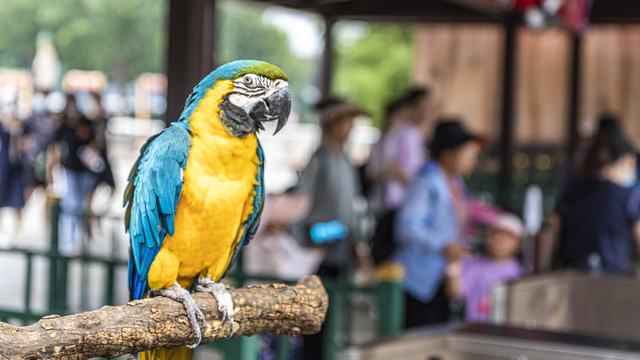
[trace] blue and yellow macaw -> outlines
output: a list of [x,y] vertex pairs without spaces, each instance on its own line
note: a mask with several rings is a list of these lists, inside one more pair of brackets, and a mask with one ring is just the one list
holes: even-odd
[[241,60],[222,65],[203,79],[193,90],[179,119],[160,133],[150,138],[142,148],[129,176],[129,182],[124,194],[126,210],[125,225],[130,237],[129,286],[131,299],[142,299],[148,294],[166,296],[183,303],[197,339],[189,348],[163,349],[139,354],[141,358],[190,358],[192,350],[201,340],[200,324],[205,319],[186,289],[195,287],[195,291],[211,292],[216,298],[224,321],[229,322],[233,334],[233,303],[223,284],[218,283],[234,262],[243,246],[254,236],[259,223],[264,199],[264,154],[255,133],[264,129],[263,122],[276,121],[276,133],[282,128],[288,119],[291,103],[286,74],[276,66],[261,61]]

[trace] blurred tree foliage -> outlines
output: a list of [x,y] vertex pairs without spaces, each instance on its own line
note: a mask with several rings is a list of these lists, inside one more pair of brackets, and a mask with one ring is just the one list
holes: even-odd
[[[0,67],[28,68],[33,58],[37,33],[42,30],[52,32],[63,70],[75,69],[98,70],[106,72],[110,78],[123,85],[132,80],[143,72],[162,72],[164,68],[166,43],[166,14],[168,1],[152,0],[59,0],[46,2],[39,0],[0,0],[0,23],[4,31],[0,31]],[[218,40],[215,58],[218,64],[238,59],[259,59],[271,62],[283,68],[289,75],[295,104],[299,112],[308,112],[309,106],[302,100],[304,91],[313,84],[316,66],[316,59],[300,59],[292,54],[286,34],[272,25],[261,21],[265,7],[234,1],[219,1],[217,16]]]
[[390,24],[371,24],[367,25],[361,23],[365,30],[364,34],[352,43],[335,41],[337,55],[335,59],[335,69],[333,77],[333,91],[337,96],[352,99],[371,113],[376,125],[380,125],[384,114],[384,110],[387,104],[403,95],[410,86],[410,77],[414,60],[413,27]]
[[[143,72],[162,72],[164,68],[166,43],[165,29],[167,1],[153,0],[0,0],[0,67],[29,68],[35,52],[35,42],[38,31],[52,31],[63,71],[71,68],[104,71],[114,80],[124,85]],[[363,23],[366,32],[354,42],[336,42],[336,65],[333,80],[335,95],[352,99],[370,111],[378,124],[382,118],[384,109],[388,102],[402,95],[408,86],[413,58],[413,32],[411,27],[405,26],[375,24],[367,25]],[[283,31],[262,20],[265,7],[238,1],[219,1],[217,15],[218,42],[215,57],[218,65],[236,59],[261,59],[278,65],[289,74],[295,109],[305,118],[310,112],[310,103],[317,101],[318,62],[316,58],[302,59],[292,54],[287,36]]]
[[123,84],[143,72],[162,72],[165,44],[165,21],[166,2],[155,0],[61,0],[51,1],[29,0],[0,0],[0,23],[2,27],[0,34],[0,66],[17,67],[29,67],[35,52],[35,42],[37,33],[42,30],[52,32],[63,70],[75,69],[100,70],[109,73],[113,79]]
[[239,59],[255,59],[267,61],[283,69],[288,74],[294,109],[304,117],[310,114],[310,103],[317,100],[304,95],[316,81],[317,59],[303,59],[296,56],[291,51],[287,35],[281,30],[262,21],[262,17],[265,7],[236,1],[219,1],[218,6],[218,37],[216,62],[220,64]]

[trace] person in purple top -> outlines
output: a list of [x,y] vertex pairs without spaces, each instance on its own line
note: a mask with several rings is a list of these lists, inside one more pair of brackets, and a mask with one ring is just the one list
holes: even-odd
[[450,298],[460,298],[465,300],[465,307],[466,311],[465,318],[466,322],[489,322],[491,318],[492,304],[492,291],[497,284],[516,279],[522,276],[526,271],[516,256],[520,248],[520,240],[524,232],[522,222],[514,215],[505,213],[498,216],[492,224],[486,246],[486,255],[462,261],[450,262],[445,270],[446,282],[446,292]]
[[367,171],[368,176],[382,185],[377,199],[372,199],[375,207],[388,211],[396,211],[404,201],[406,189],[426,160],[426,153],[425,138],[431,127],[430,120],[424,113],[425,103],[428,99],[428,90],[421,88],[414,88],[404,97],[392,104],[388,110],[387,124],[385,124],[383,137],[375,147]]
[[430,122],[424,111],[428,97],[428,93],[426,89],[417,88],[412,90],[405,96],[390,104],[387,109],[387,116],[383,125],[382,138],[374,147],[369,161],[365,169],[365,175],[372,185],[368,187],[367,194],[370,206],[376,217],[377,222],[372,241],[372,254],[375,262],[380,263],[389,259],[395,248],[395,242],[393,238],[394,230],[393,226],[397,212],[404,202],[407,188],[424,164],[426,160],[426,150],[425,139]]

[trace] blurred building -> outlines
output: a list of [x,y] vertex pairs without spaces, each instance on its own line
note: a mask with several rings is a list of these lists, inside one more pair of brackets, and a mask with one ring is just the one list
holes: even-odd
[[[419,25],[416,31],[416,59],[413,78],[415,83],[432,87],[444,113],[458,115],[467,120],[469,127],[495,141],[499,140],[500,89],[502,78],[502,46],[504,31],[500,25]],[[558,28],[536,29],[522,27],[517,30],[516,75],[515,140],[518,145],[564,145],[568,139],[569,94],[571,63],[571,33]],[[640,107],[635,96],[640,89],[640,25],[591,25],[582,33],[583,45],[580,54],[582,65],[579,88],[579,128],[588,132],[599,113],[608,112],[620,115],[623,127],[633,138],[640,140]]]

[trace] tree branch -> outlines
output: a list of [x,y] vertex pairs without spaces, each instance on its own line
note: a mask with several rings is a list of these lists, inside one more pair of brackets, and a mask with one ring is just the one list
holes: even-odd
[[[105,357],[110,358],[151,349],[173,347],[192,343],[195,339],[191,331],[183,306],[179,303],[163,297],[156,297],[151,299],[136,300],[121,306],[105,306],[97,310],[62,317],[55,315],[46,316],[36,323],[25,327],[16,327],[0,322],[0,359],[86,359],[94,357]],[[318,276],[304,277],[294,286],[279,284],[261,285],[229,290],[235,304],[235,332],[233,337],[254,335],[265,332],[270,332],[276,335],[314,334],[320,330],[328,307],[328,296]],[[197,293],[192,296],[207,319],[202,331],[202,345],[226,337],[229,332],[229,324],[221,323],[216,301],[211,294]]]

